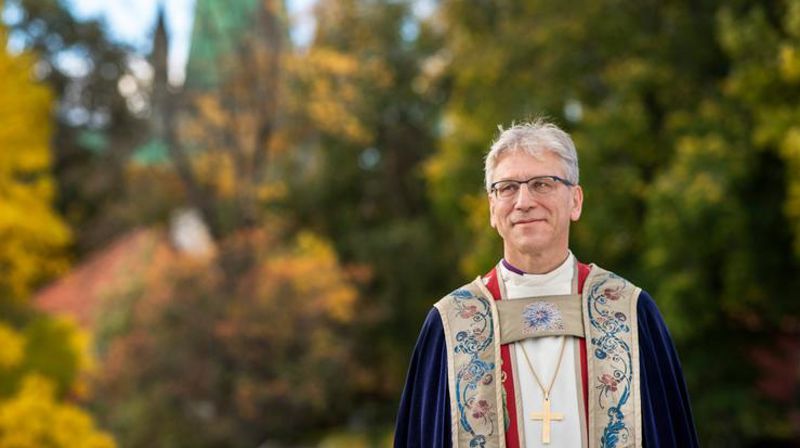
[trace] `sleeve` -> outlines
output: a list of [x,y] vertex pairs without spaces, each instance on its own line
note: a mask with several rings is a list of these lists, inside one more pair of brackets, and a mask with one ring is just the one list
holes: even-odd
[[447,355],[441,318],[437,309],[433,308],[429,313],[424,323],[412,355],[396,421],[394,447],[452,447],[447,366]]
[[654,301],[646,291],[641,292],[637,305],[638,327],[639,333],[642,404],[642,414],[644,438],[644,448],[688,447],[699,447],[687,390],[679,359],[666,325]]

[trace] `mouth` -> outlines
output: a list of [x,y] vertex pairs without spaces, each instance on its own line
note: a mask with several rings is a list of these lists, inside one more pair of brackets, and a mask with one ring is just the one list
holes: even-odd
[[514,221],[511,223],[515,226],[520,225],[531,224],[539,222],[545,222],[545,219],[525,219],[521,220]]

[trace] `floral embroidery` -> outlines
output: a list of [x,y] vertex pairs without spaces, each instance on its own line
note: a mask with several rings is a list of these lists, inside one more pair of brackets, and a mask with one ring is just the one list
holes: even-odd
[[463,307],[463,308],[459,314],[459,316],[466,319],[471,318],[476,314],[477,314],[478,310],[476,305],[470,305]]
[[477,296],[465,289],[460,289],[451,293],[457,319],[454,323],[457,327],[455,353],[463,357],[461,361],[456,363],[457,368],[455,373],[456,399],[459,415],[459,422],[462,429],[470,436],[469,447],[484,447],[488,436],[495,435],[497,413],[492,403],[483,396],[489,389],[484,388],[494,382],[495,363],[482,359],[493,342],[493,325],[490,304],[485,298]]
[[561,314],[559,310],[553,303],[547,302],[537,302],[527,305],[522,313],[523,323],[523,328],[522,333],[529,335],[547,331],[556,331],[564,329],[564,322]]
[[609,419],[601,438],[601,447],[614,448],[621,442],[625,443],[630,435],[630,430],[626,425],[624,409],[631,397],[633,385],[633,365],[631,348],[624,338],[629,338],[631,329],[627,322],[628,318],[624,312],[612,310],[612,303],[621,299],[628,284],[622,278],[610,273],[593,285],[588,295],[589,304],[588,309],[590,324],[599,331],[598,336],[591,338],[595,358],[602,361],[611,373],[604,373],[597,378],[598,383],[594,387],[600,391],[598,398],[600,408],[607,410],[606,414]]
[[605,373],[599,378],[600,384],[597,388],[601,390],[601,393],[606,394],[609,392],[616,392],[619,381],[615,379],[612,375]]
[[472,409],[472,414],[473,418],[477,419],[481,418],[485,418],[489,411],[490,407],[489,403],[485,400],[479,400]]
[[470,441],[470,448],[484,448],[486,444],[486,438],[483,436],[477,436]]
[[608,287],[603,290],[602,295],[606,298],[613,301],[619,300],[621,293],[622,286],[617,286],[615,287]]

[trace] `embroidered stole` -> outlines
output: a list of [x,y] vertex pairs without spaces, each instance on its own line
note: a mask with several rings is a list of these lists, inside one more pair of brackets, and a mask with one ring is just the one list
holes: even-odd
[[521,408],[515,396],[513,373],[509,348],[510,343],[524,338],[557,335],[573,335],[581,338],[581,364],[584,382],[583,395],[588,428],[589,447],[641,447],[641,403],[639,382],[638,335],[636,319],[636,303],[641,290],[620,277],[593,265],[578,264],[578,290],[582,294],[572,300],[550,300],[546,297],[502,301],[496,267],[486,275],[454,291],[435,304],[441,316],[446,339],[453,447],[498,447],[519,448]]

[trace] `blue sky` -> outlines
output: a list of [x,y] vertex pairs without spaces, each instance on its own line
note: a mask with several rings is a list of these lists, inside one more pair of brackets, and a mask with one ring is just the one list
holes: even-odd
[[[62,0],[72,11],[77,18],[88,19],[95,18],[100,20],[111,38],[132,45],[140,54],[148,54],[151,48],[152,31],[154,27],[159,3],[165,5],[167,29],[170,37],[170,78],[173,83],[180,84],[184,78],[184,69],[188,54],[195,0]],[[287,0],[287,5],[292,23],[292,38],[299,44],[307,43],[311,37],[314,27],[311,11],[315,0]]]

